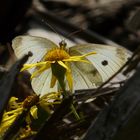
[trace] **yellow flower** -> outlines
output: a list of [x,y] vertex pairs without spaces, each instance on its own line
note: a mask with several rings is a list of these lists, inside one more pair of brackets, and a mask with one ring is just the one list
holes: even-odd
[[28,125],[24,128],[20,128],[19,132],[19,136],[15,139],[18,140],[20,140],[25,139],[36,134],[37,134],[37,132],[32,130],[30,126]]
[[[65,51],[65,46],[61,46],[57,48],[53,48],[52,50],[48,51],[44,57],[44,59],[40,62],[35,63],[31,64],[24,64],[23,68],[20,70],[22,71],[35,67],[36,67],[36,70],[31,74],[31,78],[33,78],[39,75],[44,71],[49,69],[50,67],[52,70],[52,76],[50,86],[50,88],[53,88],[55,84],[57,79],[60,79],[65,75],[68,82],[69,87],[72,92],[73,88],[73,83],[71,69],[69,63],[70,62],[76,62],[76,61],[89,63],[89,61],[85,60],[85,58],[86,56],[96,54],[95,52],[91,52],[84,55],[78,56],[70,56],[67,51],[66,49]],[[63,79],[62,80],[63,82]]]
[[23,66],[22,71],[28,69],[31,74],[32,84],[34,91],[38,94],[43,95],[50,92],[57,92],[59,87],[57,82],[60,84],[61,88],[66,86],[66,89],[74,90],[79,89],[95,88],[105,81],[117,71],[127,60],[128,56],[128,52],[124,48],[120,48],[104,45],[94,44],[90,44],[76,45],[72,47],[67,48],[65,42],[62,41],[59,46],[58,46],[49,40],[45,38],[29,36],[18,36],[13,40],[12,45],[13,48],[17,57],[20,58],[29,52],[33,52],[33,56],[29,58],[26,64]]
[[8,107],[8,111],[4,110],[6,111],[4,112],[0,126],[0,135],[3,135],[4,133],[15,120],[19,114],[21,114],[23,110],[22,105],[21,103],[17,103],[18,98],[14,97],[11,97],[9,101]]
[[30,114],[34,119],[38,119],[38,117],[37,113],[38,109],[36,105],[37,104],[38,104],[43,108],[49,113],[51,113],[54,111],[50,109],[49,106],[51,106],[51,107],[56,104],[60,104],[61,102],[61,97],[60,99],[61,93],[57,92],[58,93],[52,92],[54,93],[49,93],[45,95],[40,98],[36,95],[32,96],[28,96],[23,102],[18,102],[18,98],[14,97],[11,97],[8,103],[8,110],[4,110],[6,111],[4,112],[0,126],[0,135],[2,136],[6,131],[14,122],[17,117],[22,113],[24,109],[30,108],[30,110],[26,117],[26,121],[28,125],[32,122],[31,121]]

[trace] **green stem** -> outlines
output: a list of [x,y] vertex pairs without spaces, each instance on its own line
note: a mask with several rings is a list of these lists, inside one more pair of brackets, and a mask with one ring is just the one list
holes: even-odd
[[[64,97],[64,99],[67,95],[67,93],[65,89],[65,85],[64,81],[60,80],[58,80],[61,88],[62,88]],[[78,121],[79,119],[80,121],[80,117],[76,110],[76,109],[73,104],[72,102],[70,109],[71,107],[72,112]]]
[[[51,65],[52,71],[52,72],[54,75],[55,77],[56,75],[56,79],[57,77],[61,90],[62,88],[64,98],[69,94],[66,92],[64,79],[65,77],[66,69],[61,66],[57,63],[56,63]],[[71,109],[77,120],[81,119],[80,118],[72,102],[71,107]]]
[[75,108],[73,104],[71,104],[71,109],[77,120],[80,120],[80,117]]

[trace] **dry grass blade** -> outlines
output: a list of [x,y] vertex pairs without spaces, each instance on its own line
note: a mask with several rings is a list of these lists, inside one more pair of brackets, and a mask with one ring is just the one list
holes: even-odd
[[20,60],[15,63],[7,75],[6,75],[1,79],[0,84],[0,96],[1,94],[0,103],[0,120],[1,120],[3,113],[4,109],[6,106],[10,97],[11,97],[13,93],[12,94],[12,89],[14,85],[15,81],[16,78],[22,66],[27,60],[29,56],[30,55],[27,55]]

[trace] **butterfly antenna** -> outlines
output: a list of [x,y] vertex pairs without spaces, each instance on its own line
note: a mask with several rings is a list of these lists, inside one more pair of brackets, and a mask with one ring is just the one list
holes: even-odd
[[64,40],[62,36],[54,29],[55,28],[51,26],[53,25],[51,25],[44,20],[42,18],[42,22],[46,24],[51,30],[52,28],[52,32],[53,31],[58,35],[61,40]]
[[[69,38],[74,35],[78,33],[83,31],[83,29],[81,27],[80,29],[69,34],[68,34],[66,38]],[[66,39],[63,39],[64,43]]]
[[83,31],[82,27],[81,29],[78,30],[71,33],[66,37],[69,38],[74,35],[78,33]]

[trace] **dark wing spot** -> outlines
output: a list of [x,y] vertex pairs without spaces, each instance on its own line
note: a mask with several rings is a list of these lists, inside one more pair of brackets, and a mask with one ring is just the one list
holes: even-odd
[[101,62],[103,66],[104,66],[108,65],[108,61],[106,60],[104,60]]

